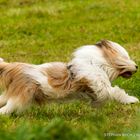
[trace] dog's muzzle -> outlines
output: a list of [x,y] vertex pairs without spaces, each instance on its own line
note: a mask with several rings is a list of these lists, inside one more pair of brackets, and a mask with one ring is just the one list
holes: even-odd
[[136,65],[134,70],[132,71],[126,71],[120,74],[120,76],[124,77],[125,78],[130,78],[133,74],[137,72],[138,68],[138,66]]

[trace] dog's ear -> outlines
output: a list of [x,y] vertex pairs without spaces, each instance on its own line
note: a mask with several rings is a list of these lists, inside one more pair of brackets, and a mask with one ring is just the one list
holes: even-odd
[[116,57],[118,54],[116,50],[115,50],[110,42],[106,40],[102,40],[94,45],[98,46],[103,52],[104,56],[107,60],[108,61],[112,64],[114,64],[114,62],[113,62]]
[[96,43],[95,45],[101,48],[102,49],[106,49],[106,51],[111,51],[112,53],[116,53],[116,50],[112,47],[111,43],[107,40],[101,40],[101,41]]

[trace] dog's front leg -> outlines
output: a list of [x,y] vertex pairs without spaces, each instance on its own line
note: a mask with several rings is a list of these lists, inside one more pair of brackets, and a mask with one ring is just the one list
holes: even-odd
[[96,100],[95,103],[98,102],[96,103],[102,102],[108,100],[115,100],[121,103],[126,104],[135,103],[140,101],[136,98],[136,97],[128,95],[124,90],[119,88],[120,87],[114,86],[116,87],[112,87],[110,81],[105,77],[101,75],[97,75],[92,77],[91,73],[90,75],[86,76],[86,78],[88,78],[90,88],[93,90],[93,94],[97,95],[96,96]]
[[85,78],[87,82],[87,86],[91,88],[96,97],[96,101],[94,102],[102,102],[108,100],[115,100],[121,103],[126,104],[135,103],[140,101],[135,97],[134,96],[130,96],[123,90],[116,86],[114,87],[112,87],[111,83],[108,77],[105,72],[101,69],[95,66],[80,64],[79,64],[81,69],[78,71],[79,77],[84,77],[84,80]]
[[110,94],[112,99],[116,99],[114,100],[121,102],[119,103],[128,104],[139,102],[139,99],[133,96],[128,95],[124,90],[119,88],[119,87],[116,86],[111,89],[112,90],[111,94]]
[[100,82],[102,81],[98,81],[93,87],[94,89],[94,93],[95,93],[97,97],[97,101],[99,102],[102,101],[100,102],[107,100],[105,99],[115,100],[121,103],[125,104],[129,104],[139,102],[139,101],[136,97],[128,95],[123,89],[121,89],[118,87],[117,86],[113,87],[110,85],[106,84],[106,82],[104,81]]

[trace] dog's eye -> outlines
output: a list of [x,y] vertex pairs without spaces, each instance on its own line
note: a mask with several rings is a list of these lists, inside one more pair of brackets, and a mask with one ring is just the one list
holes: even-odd
[[119,64],[121,65],[117,65],[120,69],[124,69],[125,67],[126,66]]

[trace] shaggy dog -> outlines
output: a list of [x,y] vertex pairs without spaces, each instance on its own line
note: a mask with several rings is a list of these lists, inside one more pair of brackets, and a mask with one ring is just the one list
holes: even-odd
[[67,64],[59,62],[40,64],[42,65],[35,65],[23,63],[15,62],[17,63],[8,63],[1,60],[0,65],[0,85],[2,88],[3,92],[0,97],[0,114],[9,114],[15,111],[21,111],[32,103],[36,103],[40,104],[47,100],[47,101],[57,99],[70,98],[71,95],[78,96],[86,96],[91,99],[93,104],[99,102],[103,102],[109,99],[117,101],[121,103],[126,104],[134,103],[139,101],[136,97],[130,96],[122,89],[116,86],[114,87],[111,86],[111,82],[120,76],[127,78],[131,78],[132,74],[136,72],[138,67],[135,62],[131,60],[126,50],[118,44],[110,41],[103,40],[94,45],[84,46],[74,52],[74,56],[71,62]]

